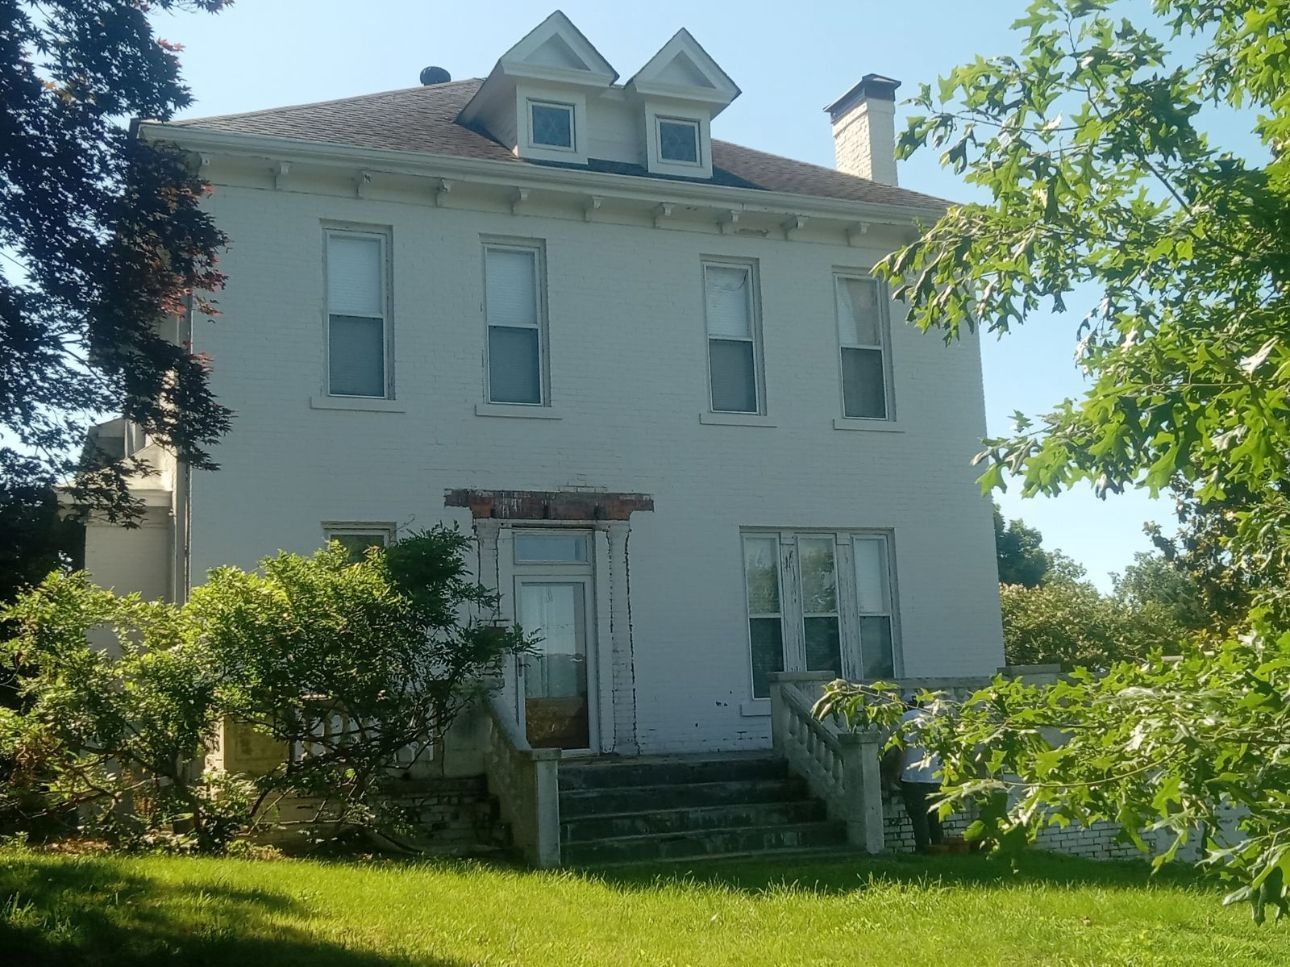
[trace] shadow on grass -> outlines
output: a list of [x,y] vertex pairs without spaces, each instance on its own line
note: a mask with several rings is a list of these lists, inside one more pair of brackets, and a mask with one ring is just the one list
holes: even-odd
[[111,860],[91,857],[56,863],[25,862],[0,855],[0,963],[16,967],[30,965],[242,965],[246,967],[410,967],[413,963],[433,967],[458,967],[458,961],[418,957],[416,961],[338,946],[287,923],[327,917],[327,910],[267,889],[235,889],[213,879],[199,884],[170,883],[127,872]]
[[876,857],[843,853],[834,858],[804,857],[800,858],[691,861],[580,869],[580,874],[623,890],[644,891],[671,884],[700,884],[757,894],[790,886],[823,894],[842,894],[862,891],[875,884],[958,887],[987,890],[1025,886],[1073,889],[1082,887],[1135,890],[1157,886],[1221,889],[1215,878],[1184,867],[1166,867],[1153,876],[1146,860],[1110,862],[1086,860],[1034,851],[1015,856],[949,855],[932,857],[909,855]]

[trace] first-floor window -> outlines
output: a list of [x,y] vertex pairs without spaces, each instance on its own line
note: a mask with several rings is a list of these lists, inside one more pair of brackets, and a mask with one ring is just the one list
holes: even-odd
[[[770,674],[779,671],[809,671],[860,679],[889,678],[896,674],[895,608],[892,591],[890,539],[887,534],[855,531],[830,532],[754,531],[742,535],[748,623],[752,694],[756,699],[770,696]],[[784,595],[785,587],[795,589],[797,594]]]
[[752,672],[752,687],[754,697],[769,697],[769,674],[784,670],[783,631],[780,586],[779,539],[777,535],[751,535],[744,538],[744,559]]
[[354,559],[361,559],[371,547],[383,548],[389,545],[393,539],[393,527],[385,524],[347,524],[345,525],[325,525],[324,532],[327,541],[339,543]]

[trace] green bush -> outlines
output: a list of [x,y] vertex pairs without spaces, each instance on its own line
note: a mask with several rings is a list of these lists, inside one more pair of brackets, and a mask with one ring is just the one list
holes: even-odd
[[[272,814],[262,806],[293,792],[320,797],[330,830],[384,822],[378,788],[396,753],[408,745],[428,743],[446,728],[498,669],[502,658],[528,645],[520,630],[496,626],[496,595],[470,580],[464,557],[470,541],[454,529],[439,527],[355,559],[337,544],[309,556],[283,553],[262,562],[259,571],[217,568],[183,607],[116,594],[93,586],[84,573],[53,574],[0,614],[17,630],[0,654],[19,682],[20,708],[0,713],[0,753],[15,765],[0,785],[0,807],[22,814],[76,811],[84,825],[120,843],[213,851]],[[202,756],[224,720],[237,719],[296,752],[268,775],[251,778],[199,769]],[[98,629],[111,630],[114,643],[106,647],[90,641]]]

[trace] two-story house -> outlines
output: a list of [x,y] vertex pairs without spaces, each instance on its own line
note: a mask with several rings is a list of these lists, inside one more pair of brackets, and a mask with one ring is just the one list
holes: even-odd
[[870,267],[942,212],[945,202],[896,186],[893,79],[871,74],[831,105],[836,171],[713,139],[712,128],[740,89],[684,29],[625,81],[563,14],[555,12],[502,56],[485,78],[457,81],[429,68],[417,87],[313,104],[138,127],[138,137],[173,142],[194,153],[215,190],[208,207],[230,238],[220,319],[190,318],[179,335],[213,360],[213,390],[237,415],[211,473],[172,472],[145,482],[154,512],[142,530],[90,527],[86,564],[100,582],[180,597],[214,565],[250,565],[279,549],[307,552],[331,537],[360,546],[441,521],[458,523],[478,537],[478,578],[501,592],[505,616],[543,635],[542,652],[508,674],[506,700],[532,745],[603,754],[690,753],[769,748],[772,672],[812,671],[855,678],[991,674],[1003,659],[991,515],[968,464],[986,430],[977,340],[950,346],[908,328]]

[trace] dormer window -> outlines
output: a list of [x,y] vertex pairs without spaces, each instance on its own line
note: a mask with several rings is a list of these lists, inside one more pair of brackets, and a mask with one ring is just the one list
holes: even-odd
[[533,146],[551,149],[575,150],[575,108],[573,104],[568,104],[540,101],[529,101],[531,142]]
[[659,117],[657,121],[658,129],[657,136],[660,157],[663,162],[700,166],[700,124],[694,120]]

